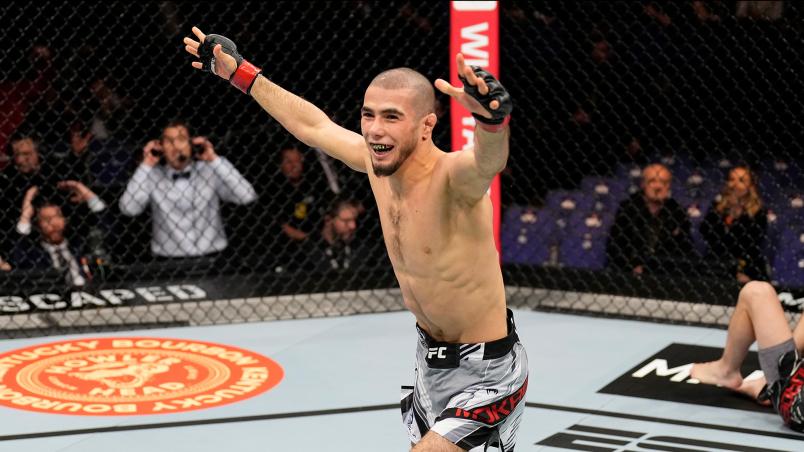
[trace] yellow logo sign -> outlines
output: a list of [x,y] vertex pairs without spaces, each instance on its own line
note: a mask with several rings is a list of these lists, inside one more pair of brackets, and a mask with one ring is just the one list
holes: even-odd
[[48,413],[79,415],[135,415],[175,413],[224,405],[255,396],[276,386],[283,379],[284,371],[276,362],[258,354],[236,347],[191,340],[138,337],[113,337],[49,343],[11,351],[0,355],[0,405],[8,407]]

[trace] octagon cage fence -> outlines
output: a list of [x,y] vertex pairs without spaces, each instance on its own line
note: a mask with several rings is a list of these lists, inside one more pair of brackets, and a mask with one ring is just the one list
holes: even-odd
[[[0,322],[3,337],[259,321],[393,311],[405,309],[383,242],[376,208],[365,176],[297,141],[251,99],[214,76],[194,70],[181,42],[193,26],[226,36],[274,82],[316,104],[337,123],[358,132],[363,90],[381,70],[406,65],[432,79],[449,77],[449,2],[237,2],[77,2],[14,2],[0,6],[3,18],[0,87],[0,159],[2,191]],[[510,158],[501,178],[500,254],[509,305],[523,309],[548,310],[722,327],[726,324],[740,288],[748,280],[772,281],[793,321],[804,293],[804,172],[802,154],[801,6],[798,2],[701,1],[500,2],[500,78],[514,99]],[[435,145],[451,150],[448,98],[438,95]],[[183,143],[191,148],[190,172],[176,172],[166,160]],[[161,144],[160,162],[143,170],[143,155]],[[148,171],[165,178],[153,184]]]

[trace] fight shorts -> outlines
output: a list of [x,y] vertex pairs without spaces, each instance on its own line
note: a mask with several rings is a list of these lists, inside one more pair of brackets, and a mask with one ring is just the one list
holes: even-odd
[[512,312],[507,310],[508,333],[506,337],[492,342],[471,344],[446,343],[436,341],[417,325],[418,339],[414,387],[403,386],[401,403],[403,420],[412,444],[416,444],[431,430],[463,449],[475,452],[484,451],[489,447],[496,447],[499,451],[510,452],[514,450],[516,435],[525,406],[525,396],[528,380],[528,363],[525,351],[517,336]]
[[[759,354],[761,367],[767,378],[767,384],[758,397],[760,401],[767,400],[771,402],[775,410],[782,418],[785,424],[793,430],[804,433],[804,399],[801,394],[804,389],[804,359],[798,355],[794,341],[791,339],[783,343],[765,350],[760,350]],[[776,357],[775,368],[771,368],[771,360]]]

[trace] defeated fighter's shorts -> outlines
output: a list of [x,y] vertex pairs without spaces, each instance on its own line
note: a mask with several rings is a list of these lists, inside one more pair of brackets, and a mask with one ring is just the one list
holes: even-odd
[[768,348],[759,350],[759,361],[767,380],[767,384],[758,396],[759,401],[769,400],[777,412],[782,418],[785,424],[795,431],[804,432],[804,397],[801,396],[804,389],[804,360],[799,355],[794,341],[792,338],[782,343]]
[[457,344],[438,342],[417,326],[419,336],[415,374],[415,387],[402,387],[402,409],[403,421],[409,433],[411,443],[416,444],[430,429],[460,447],[472,451],[484,451],[491,446],[496,447],[501,451],[509,452],[514,450],[516,434],[525,406],[524,398],[528,379],[528,365],[526,353],[516,334],[512,311],[507,312],[508,333],[505,338],[491,342],[474,344]]
[[780,358],[785,354],[789,352],[795,353],[796,347],[794,340],[792,338],[784,342],[758,351],[758,356],[760,365],[768,384],[771,385],[782,377],[779,370],[780,362]]

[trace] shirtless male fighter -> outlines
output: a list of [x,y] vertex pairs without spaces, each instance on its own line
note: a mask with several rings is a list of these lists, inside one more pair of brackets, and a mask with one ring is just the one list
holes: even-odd
[[513,450],[516,432],[523,412],[528,373],[527,355],[516,333],[511,311],[507,309],[502,275],[493,236],[491,202],[487,191],[494,176],[505,167],[509,150],[508,118],[513,104],[508,93],[492,75],[478,67],[467,67],[461,54],[456,58],[463,89],[438,78],[434,87],[460,101],[477,119],[473,149],[451,153],[437,149],[431,138],[437,119],[434,113],[435,93],[432,84],[421,74],[409,68],[390,69],[377,75],[365,92],[361,115],[361,135],[336,125],[316,106],[274,84],[261,70],[241,57],[232,41],[220,35],[206,35],[193,26],[194,38],[184,37],[185,50],[199,59],[191,65],[222,77],[253,98],[290,133],[310,147],[320,149],[354,169],[367,174],[378,207],[385,244],[407,308],[415,315],[419,335],[414,388],[403,388],[402,412],[415,451],[439,451],[482,450],[491,445],[505,451]]

